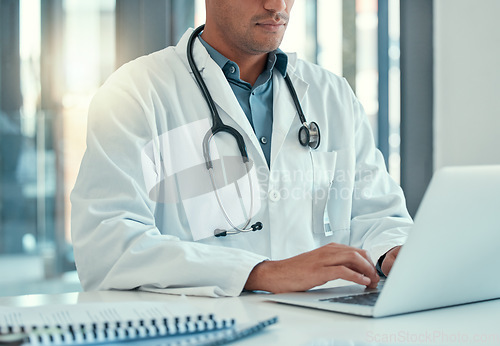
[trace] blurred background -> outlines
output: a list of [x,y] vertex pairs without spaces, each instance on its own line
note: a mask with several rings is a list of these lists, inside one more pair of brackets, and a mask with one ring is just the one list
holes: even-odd
[[[81,291],[75,270],[70,233],[70,195],[85,148],[87,109],[93,94],[115,69],[132,59],[176,43],[186,29],[204,23],[204,0],[0,0],[0,296]],[[390,173],[405,191],[409,210],[414,215],[434,170],[449,165],[500,163],[500,69],[500,47],[499,0],[296,0],[282,50],[298,52],[299,57],[318,64],[347,79],[364,106]]]

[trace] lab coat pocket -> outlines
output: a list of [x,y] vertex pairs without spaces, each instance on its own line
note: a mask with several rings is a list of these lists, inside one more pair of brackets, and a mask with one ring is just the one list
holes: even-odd
[[330,189],[334,179],[337,156],[337,152],[324,152],[310,151],[311,156],[313,171],[312,211],[312,228],[314,233],[324,233],[327,237],[333,234],[330,225],[328,215],[326,208],[329,197]]

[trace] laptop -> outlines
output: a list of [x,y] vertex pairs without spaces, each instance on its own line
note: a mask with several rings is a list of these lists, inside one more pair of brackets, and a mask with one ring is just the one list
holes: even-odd
[[418,210],[414,224],[406,243],[401,250],[390,274],[383,284],[375,289],[367,289],[363,286],[355,285],[293,293],[275,294],[268,299],[277,302],[364,316],[381,317],[487,300],[500,298],[500,277],[497,273],[500,267],[500,257],[498,251],[500,240],[500,166],[465,166],[440,169],[434,175]]

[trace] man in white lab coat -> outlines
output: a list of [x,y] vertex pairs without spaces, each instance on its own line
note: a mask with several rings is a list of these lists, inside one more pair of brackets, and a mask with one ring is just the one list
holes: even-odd
[[[213,124],[208,105],[199,89],[187,60],[187,46],[192,30],[188,30],[178,44],[129,63],[113,74],[94,97],[89,112],[87,148],[72,196],[72,233],[76,265],[84,289],[133,289],[214,296],[236,296],[245,289],[275,292],[302,291],[338,278],[373,287],[378,284],[377,263],[383,273],[388,274],[412,223],[406,209],[402,191],[387,174],[382,156],[375,146],[368,122],[361,106],[344,79],[278,49],[286,28],[294,0],[206,0],[206,25],[201,35],[195,38],[192,55],[223,122],[240,132],[248,150],[250,169],[245,171],[234,139],[224,133],[216,135],[209,146],[214,166],[226,175],[212,186],[203,155],[202,140]],[[315,122],[320,128],[320,144],[316,149],[299,144],[298,131],[303,126],[283,76],[289,76],[308,122]],[[262,222],[262,230],[218,237],[213,236],[217,229],[232,230],[231,222],[241,227],[250,220]]]

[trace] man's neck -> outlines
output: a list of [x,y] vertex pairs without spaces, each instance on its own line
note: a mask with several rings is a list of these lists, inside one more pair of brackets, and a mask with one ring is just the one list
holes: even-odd
[[266,66],[267,58],[267,54],[259,56],[253,56],[249,59],[240,59],[240,61],[230,59],[236,62],[240,69],[240,79],[249,83],[253,86],[257,80],[257,79],[262,72]]
[[234,50],[220,41],[211,39],[204,31],[201,36],[208,44],[224,56],[237,64],[240,70],[240,79],[249,83],[253,86],[257,79],[264,69],[266,67],[268,54],[266,53],[257,55],[253,54],[243,54],[239,51]]

